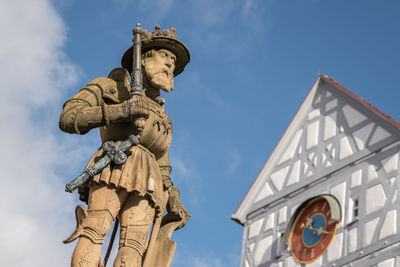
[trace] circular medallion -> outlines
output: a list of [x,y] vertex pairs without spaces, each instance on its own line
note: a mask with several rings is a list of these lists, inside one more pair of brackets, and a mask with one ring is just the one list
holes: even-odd
[[309,263],[317,259],[326,251],[332,240],[336,232],[338,221],[331,219],[331,209],[327,200],[322,197],[318,197],[306,205],[296,220],[292,231],[290,243],[293,256],[299,263]]

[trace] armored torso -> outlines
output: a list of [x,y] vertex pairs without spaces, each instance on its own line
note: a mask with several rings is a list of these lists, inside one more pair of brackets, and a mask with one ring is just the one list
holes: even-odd
[[[143,97],[145,104],[149,111],[149,116],[145,124],[143,132],[141,133],[140,144],[142,146],[151,152],[158,159],[164,155],[168,149],[171,142],[172,134],[172,122],[161,106],[156,102],[147,97]],[[103,144],[107,140],[120,141],[126,140],[131,134],[137,134],[137,131],[132,122],[124,122],[122,123],[116,123],[109,126],[100,128],[100,133]]]

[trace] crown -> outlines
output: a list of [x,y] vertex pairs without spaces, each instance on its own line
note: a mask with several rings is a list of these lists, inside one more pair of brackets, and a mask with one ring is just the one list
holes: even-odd
[[176,34],[176,30],[173,26],[171,29],[166,29],[162,32],[160,31],[161,27],[160,25],[156,25],[155,27],[155,31],[153,32],[149,32],[146,28],[143,32],[143,40],[145,39],[152,38],[158,36],[162,36],[175,39],[179,39],[178,38]]
[[[161,26],[156,24],[154,32],[149,32],[147,29],[143,31],[142,36],[142,53],[148,50],[153,49],[166,49],[172,52],[176,57],[174,76],[176,76],[181,73],[186,65],[190,60],[190,54],[188,49],[183,42],[179,40],[176,34],[176,29],[173,27],[169,29],[166,29],[161,32]],[[132,55],[133,47],[131,46],[124,54],[121,60],[122,67],[126,68],[131,74],[132,70]]]

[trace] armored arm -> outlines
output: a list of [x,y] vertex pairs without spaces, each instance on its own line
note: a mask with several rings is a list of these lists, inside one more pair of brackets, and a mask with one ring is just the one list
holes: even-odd
[[130,121],[139,117],[143,117],[147,118],[148,112],[144,106],[140,98],[129,99],[129,73],[121,68],[113,70],[110,74],[109,78],[101,77],[92,81],[83,89],[64,104],[59,123],[60,130],[70,133],[85,134],[91,129],[102,126],[107,126],[113,123],[121,121]]

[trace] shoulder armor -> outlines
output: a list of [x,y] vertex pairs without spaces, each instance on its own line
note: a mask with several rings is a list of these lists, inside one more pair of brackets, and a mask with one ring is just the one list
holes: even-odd
[[104,97],[114,101],[117,100],[120,102],[122,102],[128,99],[129,99],[130,93],[130,81],[129,83],[130,76],[127,70],[123,68],[116,68],[112,70],[108,76],[109,79],[113,80],[115,86],[111,88],[112,87],[108,88],[107,92],[104,92]]
[[104,77],[100,77],[93,80],[86,86],[91,87],[96,87],[100,89],[102,97],[106,103],[120,103],[129,98],[129,87],[130,89],[129,80],[129,73],[127,77],[123,71],[128,72],[121,68],[117,68],[110,73],[108,78]]

